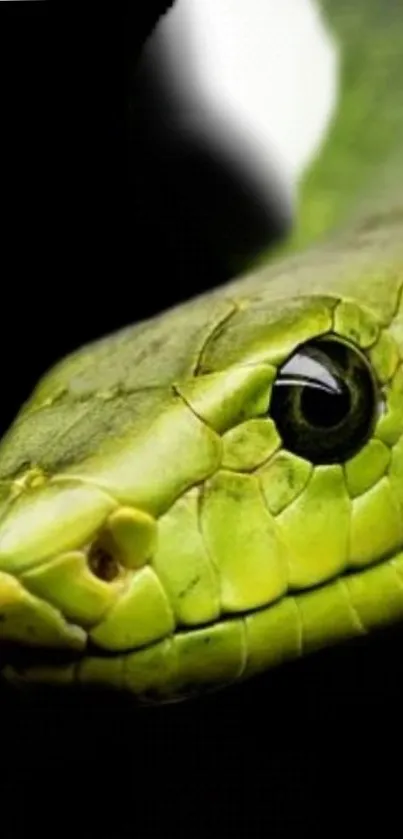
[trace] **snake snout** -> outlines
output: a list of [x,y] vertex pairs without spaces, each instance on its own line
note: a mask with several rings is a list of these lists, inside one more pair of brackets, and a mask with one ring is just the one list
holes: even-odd
[[[136,632],[140,634],[139,643],[143,642],[143,630],[154,638],[143,612],[149,601],[151,620],[155,601],[162,602],[164,615],[168,611],[162,589],[151,567],[147,566],[156,548],[157,523],[152,516],[138,509],[120,506],[109,496],[88,484],[60,480],[46,483],[21,493],[10,506],[0,525],[0,642],[23,644],[32,647],[84,648],[88,639],[93,640],[106,649],[125,648],[127,644],[119,628],[123,619],[133,626],[133,646],[137,644]],[[156,631],[160,638],[158,619]]]

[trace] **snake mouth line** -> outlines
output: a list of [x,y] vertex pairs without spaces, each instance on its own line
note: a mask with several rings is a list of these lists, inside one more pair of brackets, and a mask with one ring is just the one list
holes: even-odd
[[[395,550],[361,569],[348,569],[330,579],[304,589],[292,591],[270,603],[240,612],[223,614],[219,619],[190,627],[179,626],[174,632],[160,639],[141,646],[119,650],[107,650],[100,647],[88,637],[86,645],[82,650],[58,650],[45,647],[22,648],[18,645],[8,642],[0,646],[0,677],[4,667],[11,667],[17,671],[23,671],[27,668],[40,666],[53,667],[71,665],[76,666],[87,659],[105,660],[122,659],[137,653],[143,653],[157,647],[178,637],[205,631],[229,623],[245,623],[250,617],[267,614],[285,601],[292,601],[299,613],[299,601],[304,597],[325,592],[330,586],[356,579],[364,580],[366,576],[385,566],[391,565],[402,552]],[[403,565],[401,573],[394,567],[395,587],[399,592],[401,603],[399,614],[391,622],[400,623],[403,619]],[[354,614],[357,627],[355,636],[368,634],[369,628],[350,599],[349,606]],[[302,638],[298,657],[307,652]],[[324,634],[322,646],[326,646],[326,632]],[[302,618],[300,614],[301,634],[303,633]],[[386,621],[377,621],[382,625]]]
[[[224,613],[216,620],[197,624],[190,626],[179,625],[174,632],[164,638],[142,646],[119,651],[104,650],[88,638],[87,647],[82,652],[74,654],[76,658],[83,658],[88,654],[101,658],[113,658],[120,656],[129,655],[139,651],[150,649],[165,640],[199,630],[203,630],[227,623],[244,620],[251,616],[266,613],[285,600],[292,600],[297,604],[300,597],[307,595],[324,591],[330,586],[353,578],[361,577],[380,567],[385,566],[392,562],[400,554],[400,549],[386,554],[374,561],[369,565],[359,569],[355,568],[348,568],[328,579],[306,587],[292,590],[269,603],[263,604],[256,607],[229,613]],[[401,580],[402,600],[402,620],[403,618],[403,575]],[[357,615],[357,620],[361,623],[363,635],[366,631],[361,619]]]

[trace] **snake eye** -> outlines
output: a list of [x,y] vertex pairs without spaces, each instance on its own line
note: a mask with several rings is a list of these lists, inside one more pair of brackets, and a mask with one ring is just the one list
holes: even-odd
[[274,384],[271,401],[270,412],[285,447],[290,451],[316,464],[328,464],[345,461],[355,454],[370,439],[378,414],[380,402],[375,381],[370,365],[363,353],[355,347],[339,339],[328,337],[310,341],[300,347],[280,368]]

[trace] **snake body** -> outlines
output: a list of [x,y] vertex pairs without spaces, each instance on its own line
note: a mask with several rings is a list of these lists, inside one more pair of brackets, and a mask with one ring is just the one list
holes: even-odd
[[368,0],[322,2],[343,48],[340,112],[317,161],[301,187],[300,222],[285,254],[223,287],[78,350],[55,366],[40,382],[0,444],[0,671],[15,684],[105,685],[134,694],[141,701],[171,701],[243,679],[290,659],[403,619],[403,275],[402,126],[403,2]]

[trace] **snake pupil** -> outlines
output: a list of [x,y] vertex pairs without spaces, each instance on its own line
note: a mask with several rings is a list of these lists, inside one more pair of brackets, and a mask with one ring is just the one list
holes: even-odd
[[287,359],[279,370],[273,388],[270,412],[286,449],[316,464],[327,464],[344,462],[358,452],[371,436],[379,411],[379,398],[374,377],[368,360],[360,349],[332,335],[302,344],[295,353]]
[[351,407],[351,398],[347,388],[343,388],[338,392],[330,392],[324,389],[309,387],[304,387],[301,393],[301,412],[308,423],[314,427],[326,429],[340,424],[349,414]]

